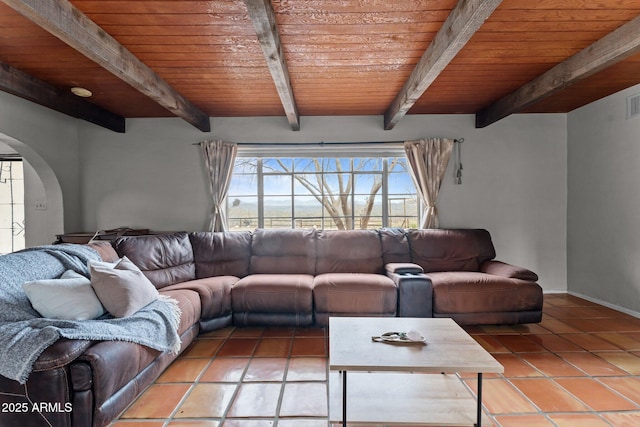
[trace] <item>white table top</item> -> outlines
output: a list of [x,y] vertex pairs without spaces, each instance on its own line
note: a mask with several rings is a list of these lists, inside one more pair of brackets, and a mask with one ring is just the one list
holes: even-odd
[[[449,372],[488,372],[499,373],[504,371],[504,367],[458,325],[452,319],[446,318],[353,317],[330,317],[329,322],[329,370],[362,371],[387,371],[432,373]],[[386,332],[406,332],[414,330],[426,338],[426,345],[414,344],[391,344],[372,341],[371,336],[379,336]]]

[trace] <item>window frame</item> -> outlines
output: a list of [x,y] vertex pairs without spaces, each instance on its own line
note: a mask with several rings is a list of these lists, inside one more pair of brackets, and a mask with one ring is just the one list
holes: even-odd
[[[264,159],[271,159],[300,159],[323,158],[344,158],[349,159],[350,169],[339,173],[351,175],[355,180],[358,175],[379,175],[381,179],[381,188],[375,197],[380,198],[379,215],[369,214],[369,220],[374,219],[380,226],[366,228],[387,228],[394,218],[400,218],[404,221],[408,220],[417,226],[421,207],[419,198],[414,187],[409,192],[395,191],[389,188],[389,174],[398,172],[388,172],[391,159],[397,157],[405,158],[404,150],[395,146],[391,147],[386,144],[375,144],[375,148],[370,147],[364,151],[360,146],[357,150],[352,147],[332,147],[331,151],[315,148],[297,147],[294,152],[290,147],[257,148],[253,147],[246,149],[239,148],[236,161],[243,160],[255,159],[255,174],[241,172],[246,176],[255,176],[256,182],[255,194],[228,194],[225,205],[229,225],[235,220],[241,221],[243,217],[231,217],[230,208],[231,199],[247,197],[257,198],[257,218],[250,217],[245,227],[254,229],[253,224],[257,224],[257,228],[265,228],[266,220],[278,218],[265,216],[265,197],[270,197],[265,192],[264,183],[265,177],[276,176],[290,176],[290,190],[287,194],[277,197],[287,197],[290,201],[290,215],[281,219],[290,221],[286,228],[310,228],[315,226],[305,226],[303,221],[317,219],[318,227],[324,229],[334,229],[338,228],[330,215],[326,213],[326,209],[319,201],[320,217],[307,217],[296,215],[296,174],[301,173],[293,166],[289,172],[285,170],[269,172],[265,170]],[[394,195],[409,195],[415,199],[415,211],[409,212],[405,215],[395,215],[390,219],[389,199],[391,191],[392,200]],[[356,193],[356,185],[353,185],[349,195],[351,205],[349,222],[352,228],[358,229],[357,225],[360,218],[356,209],[356,197],[366,195]],[[354,159],[376,158],[381,160],[381,168],[374,170],[354,170]],[[314,171],[308,173],[325,175],[337,173],[335,170],[327,171],[323,167],[320,172]],[[238,172],[234,169],[232,180]],[[242,228],[241,224],[230,229]],[[306,197],[301,194],[297,197]]]

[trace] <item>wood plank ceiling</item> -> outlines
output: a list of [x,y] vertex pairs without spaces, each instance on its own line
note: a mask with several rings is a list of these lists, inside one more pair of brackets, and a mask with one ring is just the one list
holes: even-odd
[[[567,112],[640,82],[640,0],[623,0],[263,0],[190,1],[186,0],[23,0],[0,0],[0,89],[122,133],[126,118],[179,116],[203,131],[209,131],[209,116],[284,116],[295,131],[304,125],[304,116],[331,115],[381,115],[385,129],[391,129],[407,114],[476,114],[476,126],[484,127],[512,113]],[[72,86],[87,87],[94,95],[83,101],[68,94]]]

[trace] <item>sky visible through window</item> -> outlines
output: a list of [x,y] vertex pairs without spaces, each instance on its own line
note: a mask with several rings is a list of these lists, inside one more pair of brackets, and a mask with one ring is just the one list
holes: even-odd
[[417,226],[417,208],[415,188],[409,175],[405,157],[385,158],[340,158],[237,158],[227,198],[227,217],[231,229],[278,228],[361,229],[387,227],[403,227],[408,228]]

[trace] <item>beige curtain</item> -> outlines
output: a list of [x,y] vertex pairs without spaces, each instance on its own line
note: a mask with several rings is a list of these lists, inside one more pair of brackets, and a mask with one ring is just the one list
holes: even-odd
[[411,174],[419,196],[424,208],[421,217],[421,228],[437,228],[439,224],[436,206],[436,202],[444,175],[447,167],[454,143],[454,139],[444,138],[429,138],[415,141],[405,141],[404,146]]
[[217,140],[213,141],[204,141],[200,143],[203,158],[206,166],[212,204],[212,208],[210,214],[209,231],[227,231],[227,225],[226,216],[224,205],[232,174],[234,164],[237,152],[237,144]]

